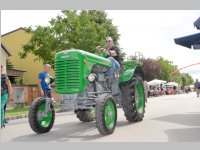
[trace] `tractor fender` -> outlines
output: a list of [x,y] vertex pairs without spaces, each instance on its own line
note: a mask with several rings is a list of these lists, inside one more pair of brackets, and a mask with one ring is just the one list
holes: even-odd
[[134,68],[130,69],[128,69],[120,73],[120,75],[119,82],[122,83],[126,82],[132,79],[134,75],[135,77],[136,75],[139,76],[141,76],[144,81],[144,73],[141,67],[142,66],[135,66]]

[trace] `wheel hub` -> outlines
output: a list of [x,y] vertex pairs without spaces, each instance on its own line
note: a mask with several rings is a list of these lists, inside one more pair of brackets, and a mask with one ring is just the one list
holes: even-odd
[[43,118],[48,116],[48,114],[46,112],[38,111],[37,116],[37,120],[39,120],[39,121],[43,119]]
[[116,117],[115,114],[114,104],[112,102],[108,102],[106,106],[105,107],[105,121],[106,125],[108,128],[112,128],[114,126],[115,118]]
[[39,125],[43,127],[47,127],[51,122],[52,118],[52,112],[50,111],[46,112],[45,106],[47,105],[43,104],[39,106],[37,114],[37,120]]
[[111,111],[109,111],[109,116],[108,114],[110,120],[111,118],[112,120],[113,114],[113,112]]
[[142,113],[144,108],[144,90],[141,82],[140,82],[136,84],[135,91],[135,100],[137,111],[140,113]]
[[135,92],[135,98],[134,96],[135,100],[135,102],[137,105],[139,101],[138,97],[138,94],[136,90]]

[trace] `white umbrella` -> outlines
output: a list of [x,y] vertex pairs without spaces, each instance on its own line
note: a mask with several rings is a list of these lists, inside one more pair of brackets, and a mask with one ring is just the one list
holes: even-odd
[[148,81],[148,85],[153,85],[151,86],[163,84],[167,82],[163,80],[153,79],[155,80],[153,80],[149,82]]

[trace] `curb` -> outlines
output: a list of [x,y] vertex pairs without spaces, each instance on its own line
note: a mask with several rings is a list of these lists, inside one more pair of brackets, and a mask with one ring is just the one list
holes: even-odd
[[[5,119],[8,120],[6,121],[19,119],[28,118],[28,114],[22,114],[17,116],[13,116],[5,117]],[[59,113],[66,112],[69,110],[55,110],[55,113]]]

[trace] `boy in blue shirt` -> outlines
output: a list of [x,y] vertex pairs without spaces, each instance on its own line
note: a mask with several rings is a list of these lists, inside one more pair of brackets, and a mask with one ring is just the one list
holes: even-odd
[[51,78],[49,74],[49,73],[51,69],[51,65],[47,64],[45,64],[44,67],[44,71],[40,72],[38,76],[38,84],[40,92],[40,96],[44,97],[45,96],[50,98],[52,97],[51,93],[51,89],[52,89],[50,84],[51,82]]

